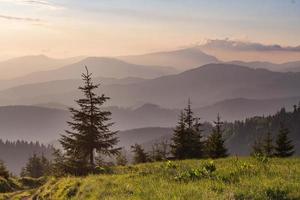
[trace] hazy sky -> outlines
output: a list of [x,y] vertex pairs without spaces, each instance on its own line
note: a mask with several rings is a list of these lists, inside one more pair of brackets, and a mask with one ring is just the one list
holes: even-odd
[[58,57],[85,55],[107,56],[142,53],[160,50],[172,49],[201,42],[207,39],[220,39],[227,38],[259,42],[269,44],[277,44],[293,46],[300,45],[300,0],[87,0],[0,0],[0,42],[1,46],[0,57],[34,54],[45,54]]

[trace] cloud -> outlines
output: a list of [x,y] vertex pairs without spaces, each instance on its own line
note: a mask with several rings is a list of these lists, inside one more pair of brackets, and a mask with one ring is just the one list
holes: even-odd
[[224,50],[239,51],[281,51],[296,52],[300,52],[300,46],[294,46],[296,47],[288,46],[283,46],[276,44],[271,45],[267,45],[259,43],[250,42],[238,41],[227,39],[221,40],[223,39],[216,39],[214,40],[208,40],[205,44],[201,45],[200,46],[200,47],[205,48],[220,49]]
[[50,2],[51,1],[43,0],[0,0],[0,2],[6,2],[18,4],[24,5],[28,5],[40,7],[44,8],[53,9],[62,9],[63,7]]
[[3,19],[10,20],[21,21],[36,22],[41,22],[42,20],[37,18],[33,18],[21,17],[10,16],[4,15],[0,15],[0,18]]

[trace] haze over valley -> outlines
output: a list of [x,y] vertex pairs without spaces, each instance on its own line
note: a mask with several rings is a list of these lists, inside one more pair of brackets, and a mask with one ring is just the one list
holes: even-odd
[[[19,139],[29,141],[37,140],[47,144],[51,144],[58,139],[64,130],[68,129],[66,122],[70,120],[69,107],[76,106],[74,99],[82,96],[77,89],[82,83],[80,76],[84,70],[84,66],[88,66],[94,77],[93,82],[102,84],[97,92],[107,94],[112,99],[104,106],[112,113],[114,125],[112,129],[120,131],[120,145],[124,144],[127,148],[135,142],[140,142],[147,144],[165,137],[170,140],[170,133],[182,109],[190,97],[195,114],[199,116],[203,122],[213,122],[218,112],[226,122],[232,122],[258,116],[264,116],[273,115],[284,107],[289,111],[293,111],[293,106],[298,104],[300,99],[300,67],[299,62],[292,62],[281,64],[277,64],[269,62],[253,61],[249,62],[244,60],[225,62],[215,56],[203,53],[199,46],[184,49],[147,54],[114,58],[104,57],[87,57],[67,59],[62,59],[58,62],[45,56],[30,56],[3,61],[1,66],[6,66],[5,71],[12,74],[14,70],[22,71],[23,65],[19,64],[20,60],[25,60],[39,70],[30,70],[17,76],[1,81],[0,102],[0,130],[4,140],[15,140]],[[156,135],[154,127],[169,131]],[[135,141],[134,137],[142,138],[141,140]],[[127,139],[123,134],[130,133]],[[150,130],[154,133],[144,133]],[[133,143],[128,144],[127,140]]]

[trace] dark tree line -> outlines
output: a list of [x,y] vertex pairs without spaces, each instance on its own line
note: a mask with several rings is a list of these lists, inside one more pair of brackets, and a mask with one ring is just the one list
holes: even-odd
[[51,173],[51,162],[43,155],[40,156],[36,154],[33,154],[28,160],[25,167],[23,167],[21,173],[19,174],[23,177],[27,177],[38,178],[46,175],[50,175]]
[[153,152],[145,152],[141,145],[135,144],[137,145],[132,146],[132,151],[134,154],[134,163],[142,163],[154,161],[160,161],[168,159],[183,159],[206,158],[222,158],[228,156],[227,149],[225,146],[224,132],[223,123],[219,115],[218,115],[211,132],[207,137],[203,133],[203,125],[200,121],[200,118],[194,116],[191,106],[191,102],[188,100],[188,105],[181,113],[176,127],[175,127],[173,136],[171,140],[171,144],[163,143],[158,143],[153,145]]
[[20,173],[20,171],[21,167],[25,166],[26,163],[30,157],[34,154],[40,155],[44,155],[45,158],[50,159],[54,156],[52,155],[54,151],[53,147],[50,145],[45,145],[38,142],[30,142],[18,140],[13,142],[0,140],[0,160],[2,160],[10,171],[14,174],[16,175]]
[[[256,117],[248,119],[244,122],[226,123],[222,122],[220,116],[218,115],[210,134],[206,136],[203,135],[203,125],[199,122],[200,118],[195,117],[192,111],[190,101],[187,107],[181,113],[176,127],[175,127],[171,145],[171,151],[164,154],[165,158],[176,159],[207,158],[214,158],[212,159],[227,157],[229,154],[225,144],[225,134],[229,139],[231,134],[235,134],[232,131],[233,128],[238,129],[238,133],[243,133],[242,139],[248,139],[247,137],[252,136],[253,131],[258,131],[267,130],[265,137],[257,137],[252,147],[252,155],[264,155],[268,157],[287,157],[291,156],[296,152],[292,140],[289,136],[291,132],[284,124],[282,121],[288,121],[292,127],[298,127],[300,124],[300,106],[295,106],[294,112],[288,113],[283,109],[274,116],[264,117]],[[135,163],[141,163],[155,161],[160,161],[152,156],[139,145],[133,146],[134,160]],[[278,128],[278,134],[274,138],[271,130]],[[268,121],[268,128],[264,127]],[[250,133],[246,134],[242,131],[247,131]],[[241,146],[244,144],[236,144],[236,146]]]
[[283,123],[281,123],[278,135],[276,137],[275,142],[269,130],[266,135],[263,139],[256,139],[255,144],[254,142],[253,148],[252,155],[263,155],[269,157],[288,157],[292,156],[295,152],[294,146],[292,141],[289,137],[290,130],[289,129],[285,127]]
[[211,134],[210,134],[204,139],[202,127],[204,126],[200,122],[200,118],[194,116],[191,107],[190,100],[187,106],[181,114],[179,120],[178,124],[174,130],[174,134],[172,138],[172,143],[171,145],[172,153],[175,159],[206,158],[204,157],[216,158],[220,158],[228,156],[224,138],[223,133],[223,122],[218,114],[217,119],[214,123],[214,126]]
[[[230,142],[228,146],[233,154],[248,155],[252,152],[258,152],[264,150],[261,148],[257,148],[263,145],[268,149],[272,149],[272,145],[275,149],[276,138],[281,131],[283,125],[288,130],[287,138],[293,141],[294,149],[295,153],[299,151],[300,127],[300,105],[298,106],[294,106],[294,111],[288,112],[283,108],[275,114],[270,116],[255,117],[249,118],[243,121],[236,121],[233,123],[229,123],[225,124],[226,128],[225,133],[229,136]],[[235,137],[230,137],[231,135]],[[265,154],[269,154],[268,152]]]

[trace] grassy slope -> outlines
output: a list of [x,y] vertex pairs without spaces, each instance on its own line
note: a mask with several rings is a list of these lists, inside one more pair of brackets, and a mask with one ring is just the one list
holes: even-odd
[[35,195],[39,199],[51,199],[55,200],[66,199],[83,199],[87,200],[110,199],[115,199],[119,200],[126,199],[192,199],[214,199],[278,199],[300,199],[300,159],[296,158],[290,159],[272,159],[266,163],[250,158],[230,158],[213,161],[217,169],[209,176],[200,176],[193,179],[183,175],[183,180],[176,180],[179,174],[183,174],[191,169],[202,169],[207,160],[194,160],[178,161],[174,162],[176,169],[166,162],[162,163],[154,163],[125,167],[115,167],[113,174],[99,175],[95,175],[82,178],[75,178],[71,177],[59,179],[52,178],[43,186],[37,190]]

